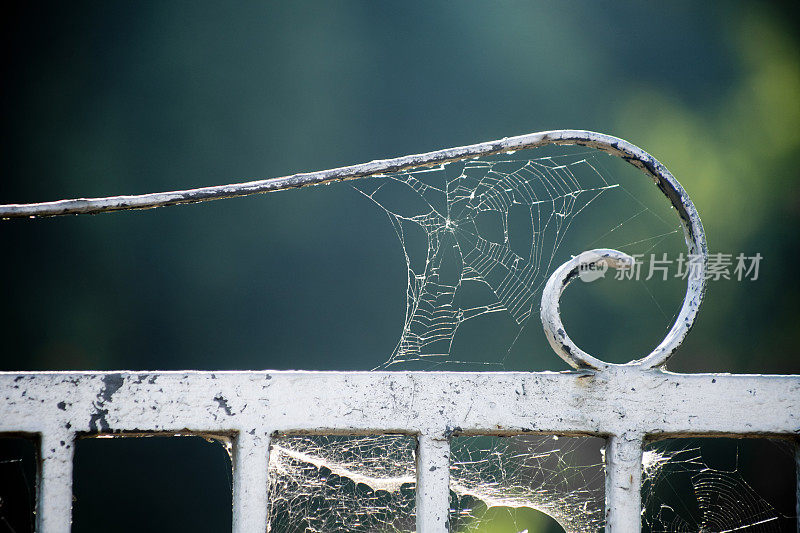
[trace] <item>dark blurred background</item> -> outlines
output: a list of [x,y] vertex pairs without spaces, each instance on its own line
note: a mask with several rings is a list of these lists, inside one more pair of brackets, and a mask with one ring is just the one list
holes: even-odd
[[[669,366],[672,370],[797,374],[798,310],[798,158],[800,146],[800,54],[795,3],[739,2],[579,2],[564,3],[405,3],[338,2],[248,3],[22,4],[6,8],[1,21],[4,35],[0,204],[183,189],[321,169],[548,129],[585,128],[626,138],[659,158],[685,186],[702,216],[712,251],[764,256],[757,282],[712,282],[695,328]],[[212,369],[264,369],[369,370],[388,360],[402,326],[406,276],[398,242],[386,218],[345,183],[324,187],[158,210],[0,223],[3,314],[0,365],[1,370]],[[190,512],[208,512],[197,528],[224,529],[229,519],[224,454],[211,444],[187,441],[167,449],[139,442],[102,440],[77,446],[76,531],[103,530],[101,501],[112,497],[97,482],[111,469],[128,489],[113,497],[136,504],[149,494],[147,516],[155,525]],[[604,281],[604,288],[574,288],[565,298],[565,318],[578,343],[619,362],[640,356],[659,341],[682,289],[663,294],[671,310],[653,323],[647,301],[633,310],[605,297],[615,289]],[[504,367],[515,370],[567,369],[548,348],[535,317]],[[168,490],[152,476],[183,460],[187,477],[201,469],[209,490]],[[25,468],[14,459],[27,455],[15,445],[6,445],[5,479],[21,478]],[[753,476],[773,476],[756,459],[740,463]],[[790,482],[783,482],[775,495],[791,510]],[[562,260],[584,249],[578,244],[557,256]]]

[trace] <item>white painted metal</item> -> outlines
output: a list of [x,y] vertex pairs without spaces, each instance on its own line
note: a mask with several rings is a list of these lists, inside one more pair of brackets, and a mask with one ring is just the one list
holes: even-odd
[[641,487],[643,444],[643,435],[636,433],[626,433],[609,437],[606,449],[606,472],[605,487],[606,509],[606,530],[613,532],[632,532],[640,530],[641,514]]
[[654,351],[639,362],[645,368],[661,367],[681,343],[693,324],[705,292],[705,272],[707,261],[707,246],[703,226],[695,206],[681,185],[661,163],[647,152],[623,139],[604,134],[582,130],[555,130],[528,134],[487,142],[320,171],[264,180],[187,190],[131,196],[64,200],[40,203],[0,205],[0,219],[90,213],[132,209],[141,209],[235,197],[376,175],[446,163],[484,155],[534,148],[549,145],[581,145],[591,147],[621,158],[641,170],[653,180],[677,212],[684,232],[689,254],[698,258],[696,275],[689,276],[686,295],[681,309],[672,327],[662,342]]
[[[570,283],[579,273],[579,269],[584,266],[604,265],[608,267],[621,269],[633,266],[634,260],[631,256],[615,250],[607,249],[596,249],[579,254],[556,269],[549,279],[543,290],[541,302],[541,317],[546,337],[556,354],[573,367],[577,369],[584,368],[600,370],[611,365],[583,351],[573,342],[567,333],[560,317],[560,298],[563,292]],[[680,328],[689,327],[685,324],[680,323]]]
[[598,149],[626,160],[652,177],[666,194],[675,195],[674,201],[678,203],[680,215],[693,214],[684,221],[691,227],[700,222],[694,207],[679,184],[664,166],[648,153],[625,140],[609,135],[583,130],[553,130],[510,137],[476,144],[381,160],[314,172],[299,173],[289,176],[187,190],[100,198],[82,198],[30,204],[12,204],[0,205],[0,219],[99,213],[118,210],[141,209],[238,197],[364,177],[429,166],[480,156],[539,147],[552,144],[561,145],[582,145]]
[[[787,436],[800,434],[800,377],[715,374],[680,374],[622,366],[598,372],[486,373],[442,372],[220,372],[96,373],[86,372],[0,373],[0,432],[22,432],[42,435],[43,466],[38,524],[41,533],[67,531],[71,504],[71,447],[62,446],[78,435],[175,434],[230,435],[236,438],[235,480],[237,533],[263,532],[266,513],[266,485],[267,435],[275,432],[329,434],[400,433],[420,436],[420,532],[428,533],[428,524],[441,524],[446,508],[446,470],[443,452],[447,437],[453,434],[510,435],[532,433],[613,437],[607,453],[609,473],[637,471],[631,462],[639,453],[614,444],[613,436],[639,435],[645,438],[692,435]],[[613,528],[615,523],[639,522],[639,509],[624,503],[637,495],[614,489],[609,493],[610,531],[632,531]],[[431,475],[430,466],[436,466],[441,476]]]
[[276,432],[330,434],[402,433],[417,436],[417,522],[420,533],[447,531],[449,516],[449,437],[455,434],[506,435],[537,433],[607,437],[606,530],[613,533],[628,533],[640,530],[640,493],[643,440],[673,436],[797,436],[800,432],[800,377],[715,374],[672,374],[661,368],[690,330],[704,295],[707,252],[704,229],[693,203],[673,175],[651,155],[622,139],[583,130],[558,130],[281,178],[167,193],[0,206],[0,218],[44,216],[146,208],[248,195],[416,168],[490,154],[554,144],[582,144],[621,157],[651,177],[679,214],[689,253],[699,257],[697,276],[690,276],[683,305],[668,335],[650,355],[626,365],[610,365],[578,349],[566,333],[559,315],[559,296],[581,265],[603,262],[617,268],[632,260],[616,250],[589,251],[562,265],[551,277],[542,296],[542,318],[548,340],[559,355],[580,371],[564,373],[328,372],[91,372],[0,373],[0,432],[27,433],[40,436],[42,458],[37,517],[37,530],[48,533],[70,530],[72,464],[75,436],[162,434],[194,434],[230,438],[233,443],[233,525],[235,533],[263,533],[267,527],[269,437]]
[[0,219],[92,213],[132,209],[141,209],[243,196],[376,175],[446,163],[484,155],[534,148],[549,145],[582,145],[597,149],[621,158],[641,170],[653,180],[677,212],[684,232],[689,254],[699,257],[697,276],[689,276],[686,296],[681,309],[672,327],[660,345],[639,363],[646,368],[660,367],[680,345],[693,324],[705,292],[705,271],[707,260],[707,246],[704,230],[698,212],[685,190],[664,165],[647,152],[623,139],[604,134],[583,130],[554,130],[512,137],[481,143],[320,171],[270,179],[188,190],[138,195],[88,199],[75,199],[41,203],[0,205]]
[[66,422],[59,428],[53,428],[49,431],[41,432],[39,453],[40,463],[37,479],[38,490],[37,499],[37,531],[44,531],[54,533],[69,533],[71,523],[73,462],[75,433],[64,431],[64,427],[70,422]]
[[450,445],[448,436],[443,431],[438,434],[422,434],[417,437],[417,489],[416,494],[417,516],[417,530],[424,532],[432,532],[447,533],[449,526],[450,492],[449,486],[450,480]]
[[[576,369],[581,368],[600,370],[616,365],[603,361],[585,352],[576,345],[567,334],[560,316],[560,298],[564,290],[580,273],[580,269],[587,266],[601,265],[618,269],[632,268],[635,259],[627,254],[613,249],[596,249],[579,254],[556,269],[549,279],[542,293],[541,308],[541,318],[546,336],[551,346],[560,357]],[[677,319],[666,338],[651,354],[639,360],[626,363],[627,366],[637,366],[644,369],[663,366],[691,329],[695,315]],[[684,309],[693,305],[703,296],[696,291],[702,291],[702,287],[690,283],[684,301]],[[705,263],[698,265],[698,271],[692,274],[701,277],[705,275]]]
[[244,533],[267,530],[268,471],[270,432],[266,431],[257,432],[254,428],[248,431],[239,431],[233,441],[232,459],[233,465],[233,533]]

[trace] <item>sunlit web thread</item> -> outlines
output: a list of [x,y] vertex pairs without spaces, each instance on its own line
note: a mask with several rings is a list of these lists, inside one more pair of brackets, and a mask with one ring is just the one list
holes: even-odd
[[592,449],[591,442],[583,438],[536,436],[518,436],[509,438],[477,437],[463,437],[454,442],[451,475],[451,489],[457,498],[455,508],[451,510],[451,523],[458,526],[456,530],[464,532],[484,530],[485,522],[480,512],[476,513],[471,504],[480,502],[481,506],[512,509],[527,508],[539,511],[553,518],[568,533],[595,533],[603,526],[603,467],[598,450]]
[[[692,448],[673,452],[645,451],[644,521],[650,533],[778,533],[794,529],[789,518],[782,515],[747,483],[738,470],[727,471],[711,468],[705,463],[698,448]],[[672,489],[679,471],[688,476],[693,496],[677,505],[664,503],[661,492],[666,488]]]
[[[607,190],[619,186],[608,182],[587,157],[564,163],[552,157],[523,160],[471,160],[419,171],[405,172],[373,178],[356,188],[384,211],[389,218],[401,244],[407,267],[406,309],[403,330],[395,348],[383,367],[426,358],[449,358],[458,328],[467,321],[489,313],[507,312],[520,329],[525,326],[537,302],[536,295],[541,289],[556,253],[575,216]],[[421,212],[406,214],[389,207],[380,196],[387,184],[400,184],[416,195],[423,205]],[[408,244],[409,232],[421,228],[427,242],[424,263],[417,264]],[[501,228],[500,237],[494,239],[484,234],[478,221],[483,214],[498,214]],[[485,286],[489,291],[482,301],[465,304],[460,297],[465,286],[471,282]],[[525,237],[515,237],[511,226],[512,210],[525,209]]]
[[[563,164],[552,158],[513,161],[477,160],[367,179],[358,186],[360,192],[376,204],[388,217],[400,241],[408,276],[403,334],[385,366],[437,356],[449,359],[457,330],[465,321],[490,313],[506,312],[521,329],[526,324],[558,249],[574,218],[607,189],[614,188],[584,155],[581,159]],[[307,436],[275,438],[270,461],[272,531],[413,531],[415,468],[413,438],[386,436],[336,438]],[[551,516],[568,532],[598,531],[603,525],[603,466],[598,453],[587,462],[569,458],[572,452],[564,437],[554,449],[516,438],[485,440],[474,447],[460,438],[454,443],[451,467],[451,494],[456,502],[450,518],[455,532],[479,531],[485,524],[479,509],[490,507],[507,509],[532,508]],[[486,288],[489,297],[465,305],[459,291],[471,281]],[[399,187],[418,200],[421,208],[408,213],[393,197],[391,186]],[[652,457],[645,464],[645,478],[657,478],[674,456]],[[485,213],[499,216],[500,235],[493,239],[482,232],[480,219]],[[530,239],[516,239],[512,211],[524,208]],[[424,235],[423,253],[416,257],[412,232]],[[672,531],[702,531],[685,521],[686,529],[666,529]],[[707,468],[697,457],[697,470]]]
[[416,481],[414,455],[415,441],[410,436],[378,436],[339,437],[333,436],[280,436],[274,439],[270,455],[270,468],[269,532],[287,532],[363,533],[379,531],[414,531],[414,488]]
[[[274,438],[270,458],[270,532],[298,531],[363,533],[381,531],[414,531],[415,485],[414,438],[394,435],[343,437],[327,436],[286,436]],[[529,508],[541,511],[556,519],[568,533],[596,532],[603,520],[602,503],[603,468],[597,453],[589,463],[579,457],[590,451],[582,449],[585,439],[576,438],[528,437],[503,438],[463,437],[454,441],[451,475],[451,491],[454,507],[451,511],[451,530],[465,533],[480,529],[486,523],[475,507]]]
[[[270,531],[277,532],[294,531],[364,533],[378,531],[414,531],[415,446],[413,437],[396,435],[342,437],[285,435],[274,438],[270,456]],[[453,505],[450,518],[453,532],[483,531],[487,519],[483,513],[487,508],[500,508],[513,518],[515,509],[526,508],[540,511],[557,521],[567,533],[595,533],[604,526],[603,501],[604,466],[600,453],[589,439],[571,437],[521,436],[513,437],[459,437],[452,442],[451,491]],[[652,533],[681,532],[704,533],[766,533],[789,531],[786,520],[746,482],[738,471],[726,471],[709,468],[697,447],[678,451],[645,450],[643,459],[644,530]],[[662,488],[672,488],[683,476],[688,476],[691,488],[681,501],[665,503],[660,494]]]

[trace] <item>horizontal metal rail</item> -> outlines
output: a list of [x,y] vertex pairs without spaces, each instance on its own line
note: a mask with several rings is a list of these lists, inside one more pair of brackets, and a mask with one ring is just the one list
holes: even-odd
[[622,532],[638,531],[641,505],[639,495],[643,440],[673,436],[795,436],[800,434],[800,376],[707,374],[680,374],[624,366],[598,371],[524,373],[402,372],[97,372],[0,373],[0,432],[31,434],[41,437],[41,473],[37,522],[40,533],[66,532],[70,530],[72,498],[72,468],[75,439],[82,436],[143,434],[231,436],[234,443],[234,532],[263,533],[267,526],[267,465],[270,437],[276,432],[351,435],[397,433],[415,435],[419,440],[418,469],[418,532],[446,531],[449,507],[448,468],[450,438],[454,435],[511,435],[535,433],[600,436],[609,439],[606,493],[608,531]]

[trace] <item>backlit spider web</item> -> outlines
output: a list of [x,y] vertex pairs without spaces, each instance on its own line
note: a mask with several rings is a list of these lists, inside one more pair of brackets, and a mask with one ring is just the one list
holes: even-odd
[[[450,497],[450,531],[461,533],[555,533],[594,533],[604,528],[604,441],[599,438],[520,435],[511,437],[463,436],[451,440]],[[269,467],[269,531],[276,533],[330,533],[415,532],[416,462],[416,439],[410,435],[333,436],[280,434],[272,440]],[[642,523],[644,533],[778,533],[795,530],[795,518],[782,515],[747,482],[738,468],[728,471],[710,467],[700,447],[663,450],[664,441],[646,446],[643,459]]]
[[[407,274],[406,301],[402,332],[389,357],[379,368],[395,368],[414,364],[473,363],[463,356],[456,341],[460,330],[467,322],[493,314],[504,314],[520,334],[539,304],[539,294],[557,262],[557,254],[576,217],[608,190],[615,189],[631,194],[609,178],[600,159],[609,155],[593,151],[514,160],[509,154],[452,163],[436,167],[361,179],[354,187],[387,215],[400,243]],[[511,437],[465,436],[451,440],[450,530],[462,533],[509,532],[595,532],[604,528],[604,465],[601,439],[526,435]],[[325,436],[279,435],[273,439],[270,457],[270,532],[399,532],[415,530],[416,442],[410,435]],[[724,531],[725,525],[745,525],[748,531],[770,531],[778,518],[771,507],[736,475],[709,469],[699,455],[686,462],[681,454],[645,452],[643,525],[650,531]],[[657,490],[675,465],[693,473],[694,491],[680,496],[702,512],[701,522],[684,513],[676,516]],[[680,228],[664,221],[669,231],[627,242],[627,236],[612,235],[623,242],[614,247],[630,251],[641,245],[647,252],[668,236],[681,234]],[[610,234],[650,210],[637,201],[642,210],[614,226],[599,238],[605,244]]]
[[[595,532],[603,525],[603,467],[596,439],[543,436],[518,436],[509,438],[485,437],[458,437],[452,443],[450,531],[463,533],[493,531],[516,533],[534,524],[575,533]],[[269,520],[271,532],[351,533],[415,531],[415,499],[416,495],[415,440],[412,436],[394,435],[366,436],[323,436],[279,435],[273,441],[270,455]],[[514,516],[519,509],[530,509],[534,514],[525,520]]]
[[[407,268],[406,308],[403,329],[396,347],[381,368],[417,361],[466,363],[470,361],[449,361],[456,332],[468,321],[490,313],[506,312],[521,331],[529,319],[557,251],[574,218],[603,193],[618,186],[609,182],[592,162],[593,153],[516,160],[510,159],[475,159],[423,170],[403,172],[366,179],[356,188],[387,214],[401,244]],[[410,195],[414,198],[404,203],[399,200]]]
[[648,533],[716,532],[779,533],[796,530],[795,518],[781,515],[767,500],[749,484],[738,469],[726,470],[711,467],[707,464],[699,447],[686,448],[675,451],[659,450],[656,442],[645,449],[643,465],[643,530]]

